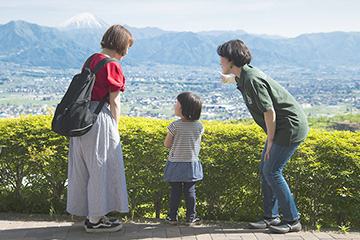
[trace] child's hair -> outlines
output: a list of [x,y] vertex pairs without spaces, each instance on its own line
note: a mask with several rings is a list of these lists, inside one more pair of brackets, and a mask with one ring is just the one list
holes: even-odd
[[189,92],[183,92],[177,96],[177,99],[181,105],[182,113],[183,116],[188,120],[197,120],[200,118],[202,107],[202,101],[200,97],[193,93]]

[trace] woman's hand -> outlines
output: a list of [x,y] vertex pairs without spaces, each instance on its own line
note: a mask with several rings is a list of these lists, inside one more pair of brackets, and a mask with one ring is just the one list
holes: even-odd
[[236,84],[235,75],[226,75],[222,73],[219,71],[218,72],[221,77],[221,81],[224,83],[226,83],[231,82]]

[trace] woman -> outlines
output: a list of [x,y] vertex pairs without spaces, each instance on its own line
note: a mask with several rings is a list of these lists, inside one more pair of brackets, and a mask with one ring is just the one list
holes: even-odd
[[[122,152],[118,128],[120,113],[120,93],[125,90],[125,79],[120,65],[116,60],[107,64],[98,71],[96,75],[96,80],[92,92],[91,110],[94,111],[102,97],[108,93],[110,93],[108,101],[103,107],[90,131],[83,136],[70,138],[68,170],[68,179],[67,210],[70,214],[88,217],[85,222],[85,230],[88,232],[113,232],[122,229],[122,225],[117,219],[109,220],[105,215],[112,211],[116,211],[124,213],[128,211],[128,201],[124,168]],[[104,33],[101,43],[102,51],[93,56],[90,66],[90,71],[101,60],[107,57],[114,58],[119,61],[127,54],[128,48],[132,46],[134,41],[132,35],[127,29],[120,25],[113,25]]]
[[[308,124],[305,114],[300,106],[287,90],[282,87],[275,81],[255,67],[249,65],[252,58],[251,53],[247,46],[240,40],[231,40],[219,46],[217,50],[222,68],[224,74],[220,74],[223,82],[233,82],[237,84],[237,88],[241,91],[244,100],[255,122],[264,130],[267,135],[267,139],[263,151],[260,164],[260,176],[264,201],[264,217],[259,221],[254,223],[250,223],[250,226],[257,229],[268,228],[273,232],[282,233],[293,231],[300,231],[302,227],[299,221],[300,217],[290,190],[288,185],[283,176],[282,171],[290,158],[307,135],[309,130]],[[284,218],[281,222],[279,218],[278,204],[279,204]],[[232,73],[234,76],[227,75]]]

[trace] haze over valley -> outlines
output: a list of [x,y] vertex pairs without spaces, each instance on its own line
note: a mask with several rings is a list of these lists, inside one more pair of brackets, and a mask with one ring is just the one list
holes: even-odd
[[[213,120],[229,120],[250,117],[239,92],[234,84],[222,84],[217,72],[221,70],[216,49],[219,44],[235,38],[242,39],[251,49],[253,56],[252,65],[257,66],[291,92],[304,108],[308,116],[332,116],[338,114],[359,113],[360,103],[360,32],[341,32],[306,34],[293,38],[249,34],[243,31],[170,32],[155,28],[136,28],[126,26],[132,33],[135,39],[135,45],[129,49],[129,53],[121,62],[126,79],[126,89],[122,96],[122,115],[174,119],[173,108],[177,94],[184,91],[192,91],[197,93],[204,99],[204,107],[202,119]],[[108,25],[103,21],[89,14],[83,14],[66,22],[57,28],[41,26],[22,21],[13,21],[0,26],[0,117],[16,117],[22,114],[46,114],[52,111],[63,95],[73,75],[79,72],[86,57],[100,50],[99,42]]]

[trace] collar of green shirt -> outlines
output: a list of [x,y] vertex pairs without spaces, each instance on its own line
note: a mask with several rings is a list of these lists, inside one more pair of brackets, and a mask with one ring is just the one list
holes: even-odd
[[237,83],[237,86],[240,88],[242,88],[244,84],[246,72],[249,68],[249,67],[247,64],[243,66],[242,69],[241,73],[240,78],[236,76],[235,79]]

